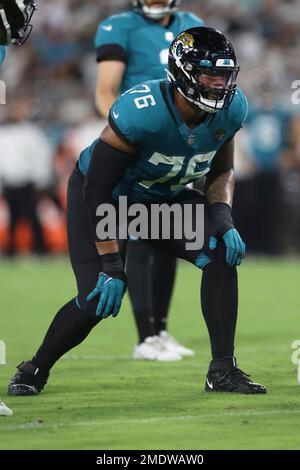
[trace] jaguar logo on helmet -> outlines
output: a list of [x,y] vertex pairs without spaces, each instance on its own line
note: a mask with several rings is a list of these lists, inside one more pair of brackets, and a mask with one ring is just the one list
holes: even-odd
[[175,57],[179,58],[183,55],[182,54],[185,49],[193,48],[194,44],[194,38],[191,34],[184,32],[183,31],[176,39],[173,43],[172,51]]
[[219,31],[212,28],[202,27],[192,28],[179,34],[172,43],[169,51],[168,74],[169,80],[179,93],[183,95],[188,102],[206,112],[211,113],[226,109],[232,101],[237,89],[236,79],[240,69],[237,60],[233,46],[227,38]]
[[193,47],[194,45],[194,40],[195,42],[193,35],[185,32],[182,32],[178,37],[178,41],[182,43],[184,47]]
[[166,15],[171,13],[171,12],[176,10],[181,0],[169,0],[164,4],[159,5],[153,4],[153,6],[149,5],[146,0],[132,0],[133,7],[141,11],[144,15],[153,20],[158,20],[162,19]]

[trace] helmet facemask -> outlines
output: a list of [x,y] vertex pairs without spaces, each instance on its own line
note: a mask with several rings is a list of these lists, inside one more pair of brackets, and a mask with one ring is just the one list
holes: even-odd
[[36,8],[35,0],[8,0],[5,2],[0,2],[0,7],[1,35],[0,39],[2,45],[21,45],[26,41],[32,30],[32,26],[30,23],[32,16]]
[[23,45],[30,35],[32,31],[33,27],[30,22],[34,13],[37,8],[35,0],[24,0],[17,3],[21,11],[24,18],[24,26],[17,30],[16,38],[11,39],[11,44],[19,46]]
[[168,74],[169,79],[183,96],[191,103],[197,106],[202,110],[208,113],[213,113],[228,108],[235,94],[237,87],[236,80],[240,69],[239,66],[235,65],[232,59],[218,59],[216,66],[195,65],[195,62],[181,60],[177,58],[176,65],[181,70],[176,79],[169,71]]
[[[148,5],[146,0],[133,0],[133,6],[141,9],[144,15],[153,20],[159,20],[163,18],[168,14],[175,10],[176,10],[177,7],[179,2],[178,0],[168,0],[167,5],[162,5],[164,4],[154,6]],[[159,0],[156,1],[159,3]]]

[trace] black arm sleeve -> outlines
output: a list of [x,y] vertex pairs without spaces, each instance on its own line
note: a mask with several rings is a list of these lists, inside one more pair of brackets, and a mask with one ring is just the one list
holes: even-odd
[[234,141],[232,137],[231,139],[227,140],[219,150],[213,159],[210,171],[207,175],[206,179],[205,188],[205,192],[207,191],[209,186],[215,179],[217,177],[221,174],[233,169],[234,167]]
[[96,49],[97,57],[97,62],[100,63],[101,61],[110,60],[118,60],[126,63],[127,62],[126,53],[125,49],[120,46],[121,45],[115,44],[106,44],[100,46]]
[[133,156],[129,155],[114,148],[100,139],[94,148],[88,171],[85,177],[83,191],[84,200],[87,208],[92,229],[95,237],[95,241],[105,241],[99,239],[96,234],[96,226],[100,219],[96,214],[97,209],[99,205],[109,203],[113,204],[112,194],[113,190],[122,178],[126,170],[132,162]]

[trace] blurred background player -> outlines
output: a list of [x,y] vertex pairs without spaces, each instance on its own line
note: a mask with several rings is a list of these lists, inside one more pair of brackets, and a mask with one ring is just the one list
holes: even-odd
[[12,410],[6,406],[4,402],[0,399],[0,416],[12,416],[13,414]]
[[[2,0],[0,3],[0,66],[3,62],[5,57],[5,46],[13,44],[21,45],[28,36],[31,30],[30,21],[36,7],[33,1],[19,0],[20,1],[10,0]],[[13,413],[0,398],[0,416],[11,416]],[[7,147],[0,145],[0,155],[3,155],[3,149]]]
[[28,120],[30,101],[18,99],[8,103],[7,121],[0,129],[0,148],[6,151],[0,153],[0,182],[3,193],[3,197],[7,204],[9,211],[9,234],[7,247],[5,253],[10,256],[16,255],[15,242],[15,231],[18,221],[25,217],[31,226],[33,238],[33,253],[43,255],[46,251],[42,228],[37,212],[38,196],[52,184],[52,150],[46,135],[36,124]]
[[283,251],[292,250],[296,251],[297,239],[297,232],[299,225],[299,216],[295,210],[294,205],[299,195],[299,184],[297,166],[299,171],[300,126],[299,117],[283,104],[279,98],[280,89],[279,84],[271,71],[267,71],[264,75],[259,78],[253,87],[252,96],[247,122],[240,144],[242,148],[244,162],[246,161],[251,165],[252,170],[247,178],[237,184],[237,194],[241,196],[241,202],[237,196],[235,208],[240,225],[240,229],[250,234],[248,242],[251,250],[257,254],[278,255]]
[[[96,101],[97,109],[103,117],[107,118],[111,107],[119,94],[146,80],[161,79],[166,76],[169,46],[179,32],[194,26],[203,26],[203,20],[190,12],[176,11],[180,0],[132,0],[134,10],[109,17],[99,25],[95,40],[95,45],[97,50],[98,74],[96,93]],[[127,262],[128,288],[139,336],[139,343],[135,348],[133,358],[138,359],[165,361],[174,361],[194,354],[192,350],[185,347],[167,333],[167,318],[176,273],[176,259],[167,253],[157,250],[138,240],[131,240],[128,247]]]

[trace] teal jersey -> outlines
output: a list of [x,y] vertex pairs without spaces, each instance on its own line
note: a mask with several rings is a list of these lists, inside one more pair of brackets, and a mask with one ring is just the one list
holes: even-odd
[[272,170],[277,167],[282,152],[288,148],[290,138],[289,134],[290,130],[290,125],[292,117],[289,112],[279,108],[267,109],[263,107],[252,107],[250,110],[246,128],[248,132],[249,142],[249,150],[252,157],[255,161],[258,167],[265,171]]
[[180,11],[173,14],[172,19],[169,25],[165,27],[147,18],[136,10],[112,16],[101,22],[98,28],[95,39],[95,46],[97,50],[97,59],[99,62],[109,57],[121,60],[126,62],[126,68],[121,88],[121,92],[125,91],[139,83],[155,79],[162,79],[166,77],[166,69],[168,61],[168,53],[170,45],[176,36],[182,31],[194,27],[199,27],[204,25],[204,21],[192,13]]
[[[243,125],[247,115],[248,106],[246,97],[239,88],[228,109],[220,111],[214,114],[207,114],[205,120],[193,130],[184,123],[173,101],[170,82],[163,80],[154,80],[135,87],[120,96],[114,104],[110,112],[109,122],[114,131],[123,138],[136,145],[136,155],[132,159],[132,164],[127,170],[121,181],[114,190],[114,198],[125,194],[131,202],[159,202],[173,198],[182,192],[188,184],[209,173],[214,156],[226,141],[230,140]],[[87,173],[93,150],[97,141],[81,153],[79,161],[79,168],[83,174]]]
[[0,46],[0,66],[4,60],[6,52],[5,48],[4,46]]

